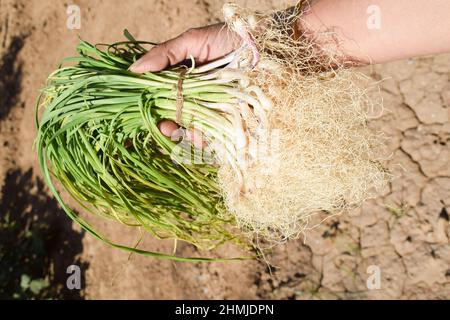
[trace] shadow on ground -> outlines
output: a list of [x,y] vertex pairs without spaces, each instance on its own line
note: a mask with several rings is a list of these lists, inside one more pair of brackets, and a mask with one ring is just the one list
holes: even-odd
[[12,39],[8,48],[0,61],[0,121],[6,118],[12,108],[16,105],[18,96],[19,96],[21,90],[22,70],[22,64],[17,61],[17,57],[24,44],[25,36],[21,37],[17,36]]
[[[31,169],[27,171],[13,170],[7,173],[0,203],[0,299],[59,299],[63,298],[74,299],[82,299],[82,292],[78,290],[69,290],[66,286],[67,277],[71,275],[66,273],[67,267],[71,265],[78,265],[82,270],[86,270],[88,264],[81,261],[78,256],[83,250],[82,239],[85,233],[72,230],[72,223],[53,198],[48,196],[44,188],[44,183],[38,178],[34,178]],[[81,284],[85,283],[81,277]]]

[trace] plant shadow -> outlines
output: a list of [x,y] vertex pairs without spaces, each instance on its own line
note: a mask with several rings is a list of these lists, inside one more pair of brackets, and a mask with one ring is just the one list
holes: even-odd
[[70,265],[79,265],[81,272],[81,285],[85,283],[84,274],[89,265],[78,257],[83,250],[82,240],[85,233],[73,230],[71,221],[60,207],[55,199],[46,193],[43,181],[39,178],[33,177],[32,168],[24,172],[17,170],[12,170],[7,173],[0,202],[0,299],[83,299],[83,290],[69,290],[66,285],[67,278],[71,275],[65,272]]

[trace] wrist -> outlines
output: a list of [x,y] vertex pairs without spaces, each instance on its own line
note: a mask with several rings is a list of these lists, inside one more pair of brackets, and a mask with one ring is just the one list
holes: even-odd
[[356,54],[358,45],[345,37],[343,32],[339,26],[339,21],[332,20],[338,17],[329,12],[334,8],[328,8],[323,2],[315,1],[302,9],[296,19],[294,29],[296,35],[303,37],[304,41],[310,42],[314,45],[317,56],[326,56],[337,63],[346,66],[355,66],[367,64],[370,61],[361,58],[361,54]]

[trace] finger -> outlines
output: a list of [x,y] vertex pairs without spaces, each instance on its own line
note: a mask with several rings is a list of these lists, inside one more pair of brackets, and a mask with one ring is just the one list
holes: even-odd
[[178,130],[179,126],[174,122],[169,120],[163,120],[159,122],[157,126],[161,133],[165,136],[170,138],[175,131]]
[[184,32],[182,35],[161,44],[159,44],[154,47],[130,67],[129,70],[136,73],[154,72],[162,70],[170,65],[174,65],[184,60],[188,57],[188,53],[191,46],[190,39]]
[[229,53],[240,45],[240,39],[235,33],[231,31],[222,23],[219,23],[201,28],[190,29],[177,37],[154,47],[147,53],[129,68],[130,71],[138,73],[153,72],[160,71],[171,65],[175,65],[192,56],[200,64],[217,59]]
[[163,135],[172,139],[172,141],[179,141],[180,138],[185,135],[188,140],[192,142],[194,146],[200,149],[206,147],[207,143],[203,140],[203,135],[200,131],[196,130],[185,130],[181,128],[174,122],[170,120],[163,120],[158,123],[157,127]]

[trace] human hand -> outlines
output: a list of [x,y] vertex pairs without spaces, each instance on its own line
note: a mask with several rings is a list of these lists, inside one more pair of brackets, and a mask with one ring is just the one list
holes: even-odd
[[[238,47],[241,39],[222,23],[212,25],[199,28],[190,29],[177,37],[157,45],[137,61],[130,67],[130,71],[137,73],[154,72],[162,70],[169,66],[175,65],[192,56],[197,64],[203,64],[220,58],[231,52]],[[174,122],[169,120],[163,120],[157,125],[163,135],[177,139],[173,135],[178,135],[179,129],[178,125]],[[187,139],[191,141],[195,146],[200,148],[204,146],[201,134],[192,130],[186,130],[185,133]]]

